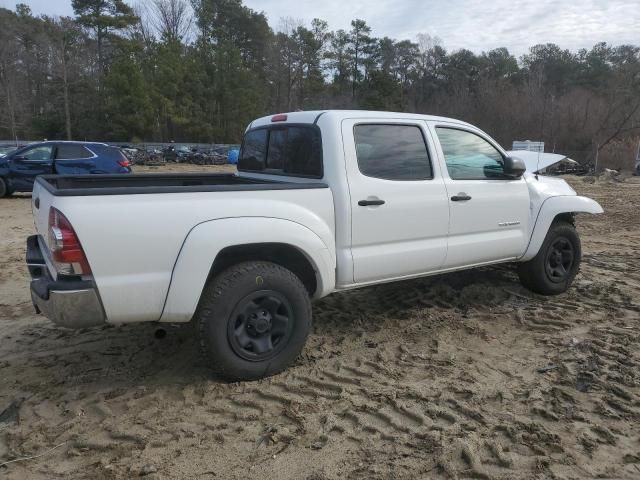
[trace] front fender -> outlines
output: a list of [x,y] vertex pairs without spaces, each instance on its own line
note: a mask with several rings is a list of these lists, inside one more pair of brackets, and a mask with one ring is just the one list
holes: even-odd
[[535,257],[542,245],[549,229],[553,221],[559,214],[566,213],[581,213],[600,214],[604,212],[603,208],[595,201],[586,197],[570,195],[572,196],[557,196],[546,199],[543,204],[538,213],[526,252],[520,259],[520,261],[528,261]]
[[331,292],[335,286],[335,247],[326,245],[311,229],[293,221],[275,218],[253,217],[241,217],[207,221],[197,226],[190,231],[182,246],[172,273],[170,284],[160,322],[188,322],[194,314],[212,265],[219,252],[225,248],[253,243],[282,243],[291,245],[301,251],[310,261],[314,267],[318,284],[316,297],[321,297]]
[[0,176],[5,178],[5,179],[9,177],[10,172],[8,163],[7,161],[0,158]]

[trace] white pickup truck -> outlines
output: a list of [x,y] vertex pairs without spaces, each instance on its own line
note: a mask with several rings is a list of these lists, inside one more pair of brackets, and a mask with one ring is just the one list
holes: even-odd
[[38,234],[27,239],[27,263],[32,276],[31,291],[35,308],[61,326],[76,327],[134,322],[196,322],[203,354],[216,372],[227,379],[255,379],[281,372],[299,356],[310,328],[312,314],[311,301],[336,291],[505,262],[515,262],[523,285],[543,295],[565,292],[577,274],[582,248],[572,220],[578,212],[603,213],[599,203],[577,194],[565,181],[527,173],[523,160],[508,156],[494,140],[474,126],[452,119],[412,114],[356,111],[324,111],[281,114],[252,121],[244,136],[237,174],[186,174],[110,176],[44,176],[37,178],[31,199]]

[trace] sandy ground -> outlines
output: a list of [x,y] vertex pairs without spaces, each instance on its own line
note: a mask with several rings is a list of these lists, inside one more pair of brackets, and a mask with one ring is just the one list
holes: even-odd
[[579,217],[584,251],[583,267],[572,290],[554,299],[536,296],[522,288],[510,266],[375,287],[331,296],[315,304],[313,333],[297,365],[279,376],[255,383],[224,384],[211,377],[197,357],[189,326],[170,327],[165,339],[154,338],[155,325],[137,325],[68,332],[33,313],[28,294],[28,276],[23,260],[25,239],[33,230],[28,195],[0,200],[0,462],[46,453],[41,457],[0,466],[0,477],[11,479],[42,478],[170,478],[275,479],[532,478],[640,478],[640,183],[588,183],[573,177],[575,189],[600,201],[608,213],[599,217]]

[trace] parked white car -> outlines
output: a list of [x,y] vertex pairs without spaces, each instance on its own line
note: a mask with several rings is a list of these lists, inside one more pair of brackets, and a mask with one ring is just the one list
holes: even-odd
[[197,322],[201,346],[213,369],[227,379],[255,379],[281,372],[299,356],[311,327],[312,300],[347,289],[506,262],[518,263],[519,278],[530,289],[543,295],[563,293],[571,284],[581,262],[581,244],[573,222],[575,214],[604,212],[594,200],[579,196],[564,180],[528,174],[522,161],[508,156],[492,138],[472,125],[452,119],[410,114],[356,111],[282,113],[253,121],[246,131],[240,155],[238,174],[185,174],[109,176],[42,176],[35,183],[32,202],[38,234],[28,239],[27,262],[32,276],[31,293],[36,308],[59,325],[74,327],[135,322]]

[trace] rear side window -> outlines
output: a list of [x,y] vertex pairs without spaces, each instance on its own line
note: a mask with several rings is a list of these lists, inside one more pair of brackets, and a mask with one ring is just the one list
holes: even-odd
[[399,181],[422,180],[433,178],[431,165],[425,141],[420,128],[416,126],[406,125],[355,125],[354,130],[357,158],[359,170],[366,176],[382,179]]
[[323,176],[321,135],[317,128],[302,126],[279,126],[271,128],[260,128],[249,131],[245,135],[239,159],[239,170],[269,173],[273,174],[319,178]]
[[56,156],[55,158],[59,160],[70,159],[84,159],[91,158],[94,156],[88,149],[81,145],[76,145],[70,144],[68,145],[59,145],[57,148]]

